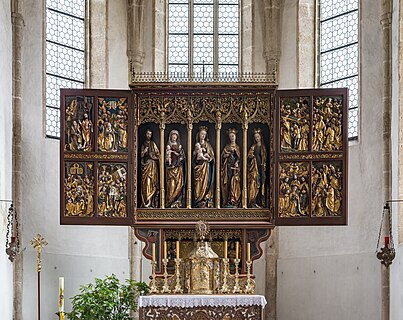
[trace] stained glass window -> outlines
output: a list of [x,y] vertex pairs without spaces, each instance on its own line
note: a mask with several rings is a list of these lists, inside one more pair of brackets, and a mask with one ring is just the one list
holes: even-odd
[[85,55],[85,0],[46,0],[46,136],[53,138],[60,138],[60,112],[59,108],[60,100],[60,88],[82,88],[84,84]]
[[358,73],[359,58],[358,39],[358,0],[320,0],[320,86],[328,88],[345,87],[349,87],[349,110],[348,133],[349,139],[357,139],[358,135],[358,110],[359,106]]
[[186,75],[189,73],[202,73],[207,74],[218,73],[223,75],[238,73],[239,69],[239,0],[169,0],[168,13],[168,72],[172,74],[181,75]]

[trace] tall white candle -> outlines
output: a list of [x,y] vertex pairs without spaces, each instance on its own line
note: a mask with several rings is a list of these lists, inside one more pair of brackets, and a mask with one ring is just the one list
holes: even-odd
[[64,277],[59,277],[59,312],[64,312]]

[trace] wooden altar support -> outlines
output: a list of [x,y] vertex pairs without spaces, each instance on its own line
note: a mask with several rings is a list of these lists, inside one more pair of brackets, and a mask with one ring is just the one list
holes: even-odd
[[139,296],[139,319],[144,320],[165,319],[210,320],[237,319],[235,320],[252,319],[264,319],[264,308],[267,302],[264,296],[258,295],[242,295],[239,294],[235,295],[161,295]]

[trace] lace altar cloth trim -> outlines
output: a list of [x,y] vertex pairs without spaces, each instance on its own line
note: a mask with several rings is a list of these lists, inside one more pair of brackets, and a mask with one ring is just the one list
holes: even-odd
[[152,295],[148,296],[140,296],[139,299],[138,304],[140,308],[151,307],[169,307],[190,308],[206,306],[216,307],[217,306],[229,306],[233,307],[238,306],[249,306],[256,305],[264,308],[267,302],[264,296],[260,295]]

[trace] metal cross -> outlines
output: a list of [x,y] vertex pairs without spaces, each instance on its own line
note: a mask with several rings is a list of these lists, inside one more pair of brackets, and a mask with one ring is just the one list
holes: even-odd
[[41,252],[42,248],[49,244],[48,243],[45,239],[44,239],[42,235],[38,233],[30,242],[33,247],[37,250],[37,272],[41,272],[41,258],[40,260]]

